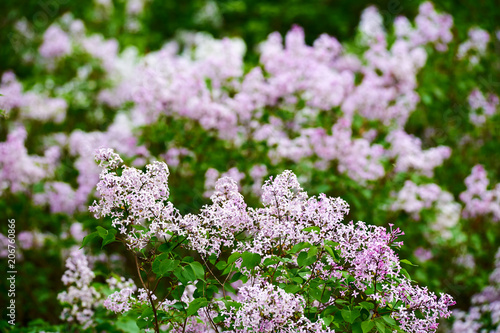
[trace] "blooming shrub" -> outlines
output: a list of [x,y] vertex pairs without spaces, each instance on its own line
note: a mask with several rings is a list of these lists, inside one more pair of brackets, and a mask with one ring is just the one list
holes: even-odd
[[[123,242],[134,255],[142,286],[139,297],[133,298],[134,288],[126,287],[108,296],[103,305],[106,309],[122,314],[140,309],[137,324],[140,328],[153,327],[157,332],[164,325],[174,330],[205,332],[211,327],[214,331],[251,332],[329,332],[334,330],[349,331],[356,327],[366,332],[377,326],[378,331],[387,328],[409,332],[436,331],[439,317],[448,317],[451,313],[447,308],[455,303],[449,295],[441,294],[439,298],[432,292],[413,284],[393,248],[403,245],[396,239],[403,233],[398,229],[371,226],[362,222],[343,224],[342,220],[350,209],[345,201],[322,194],[317,197],[308,197],[291,171],[286,171],[274,178],[269,178],[262,187],[262,208],[248,208],[239,192],[235,181],[228,177],[217,180],[211,205],[204,206],[199,214],[180,215],[168,200],[168,167],[159,161],[146,166],[146,173],[122,164],[122,159],[109,148],[97,151],[96,158],[102,168],[98,188],[102,198],[90,208],[99,216],[110,216],[114,229],[101,228],[84,238],[84,244],[100,235],[104,246],[117,240]],[[75,271],[75,258],[66,264],[69,269],[63,278],[66,284],[73,282],[87,298],[95,295],[95,289],[87,290],[92,275],[86,270]],[[92,311],[76,307],[78,297],[73,286],[58,297],[82,312],[73,313],[67,320],[81,320]],[[182,256],[182,249],[193,249],[203,264],[191,256]],[[82,307],[89,307],[93,302],[82,299]],[[192,297],[188,298],[184,293],[192,286]],[[159,282],[164,278],[171,281],[167,287]],[[204,313],[194,321],[191,317]],[[232,287],[239,281],[240,287]],[[197,320],[205,325],[196,325]]]
[[[101,1],[90,4],[85,15],[66,13],[41,29],[25,19],[12,24],[21,46],[9,70],[1,70],[0,99],[0,207],[7,217],[16,217],[17,266],[22,286],[17,289],[19,326],[33,325],[33,330],[130,332],[147,327],[154,328],[151,298],[164,331],[214,330],[210,320],[225,330],[242,330],[251,317],[268,310],[254,325],[292,330],[298,321],[302,330],[385,331],[386,326],[407,331],[433,331],[448,299],[440,301],[418,285],[450,294],[457,303],[454,309],[465,311],[484,304],[473,298],[491,284],[489,277],[500,239],[498,202],[499,162],[495,157],[500,139],[497,86],[499,33],[486,20],[465,26],[463,15],[452,16],[439,10],[445,3],[405,3],[402,13],[411,13],[412,21],[382,7],[367,7],[353,37],[339,31],[296,26],[267,31],[257,41],[238,29],[219,38],[202,32],[183,31],[165,42],[155,30],[164,25],[153,23],[156,12],[171,12],[152,1]],[[95,273],[85,289],[62,279],[67,259]],[[400,255],[419,265],[401,265],[386,238],[399,228],[405,230]],[[186,306],[203,296],[208,303],[190,316],[183,315],[180,302]],[[380,281],[387,289],[376,291],[369,275],[378,270],[376,252],[382,256]],[[180,262],[160,280],[157,267],[167,258]],[[291,306],[285,314],[274,304],[261,305],[265,297],[277,300],[288,299]],[[330,303],[313,295],[321,287],[339,302]],[[486,309],[478,322],[492,331],[499,326],[488,322]],[[138,264],[149,277],[160,281],[156,290],[142,269],[138,273],[134,254],[140,253]],[[298,269],[281,280],[270,277],[273,268],[282,273]],[[463,317],[441,324],[440,330],[451,330]],[[84,240],[87,263],[74,249]],[[122,279],[135,284],[111,285],[105,278]],[[8,245],[6,225],[0,231],[0,244]],[[373,225],[340,223],[343,219],[369,221]],[[169,253],[163,244],[175,244],[174,258],[161,254]],[[196,282],[181,274],[191,266]],[[302,263],[316,256],[315,264],[299,266],[298,257]],[[195,273],[201,264],[206,286]],[[101,147],[99,158],[101,167],[94,162],[95,150]],[[54,292],[66,289],[66,293],[59,302]],[[217,11],[218,3],[207,5],[207,11]],[[314,19],[319,27],[331,19]],[[292,253],[295,244],[310,244]],[[259,255],[260,265],[247,263]],[[103,238],[104,248],[91,237]],[[373,306],[362,307],[368,296]],[[410,302],[418,298],[426,308]],[[237,10],[229,4],[219,10]],[[370,316],[376,325],[364,324]],[[1,248],[0,258],[9,254]]]

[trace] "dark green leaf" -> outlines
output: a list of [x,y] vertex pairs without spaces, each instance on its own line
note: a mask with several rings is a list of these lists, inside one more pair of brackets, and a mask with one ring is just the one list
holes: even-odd
[[208,303],[206,298],[202,297],[203,298],[198,298],[193,300],[189,305],[188,309],[187,310],[187,316],[190,316],[195,314],[201,308],[207,305]]

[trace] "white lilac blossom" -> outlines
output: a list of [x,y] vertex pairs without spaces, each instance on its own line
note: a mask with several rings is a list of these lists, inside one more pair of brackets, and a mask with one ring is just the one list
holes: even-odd
[[431,251],[422,247],[418,247],[414,252],[413,254],[419,261],[423,263],[431,259],[432,259],[433,256]]
[[215,190],[211,196],[213,204],[204,206],[198,215],[190,214],[183,217],[180,223],[181,230],[185,230],[186,236],[191,248],[196,250],[201,254],[207,256],[214,254],[220,255],[221,246],[230,247],[234,245],[236,235],[251,227],[251,220],[247,212],[247,206],[238,190],[237,182],[233,178],[225,177],[219,179],[215,185]]
[[17,108],[23,105],[23,87],[21,83],[17,80],[15,74],[10,71],[6,71],[2,76],[0,87],[0,94],[4,95],[0,97],[0,109],[4,110],[8,115],[12,109]]
[[[401,247],[402,242],[396,241],[402,232],[390,224],[390,230],[360,222],[341,223],[349,210],[347,203],[339,198],[331,198],[321,193],[318,197],[309,197],[301,187],[295,175],[290,170],[266,181],[262,188],[262,208],[248,208],[238,190],[236,181],[228,177],[219,179],[216,183],[211,205],[204,206],[199,214],[180,215],[168,200],[168,169],[164,163],[157,162],[146,166],[146,172],[123,166],[121,158],[110,149],[102,149],[96,151],[96,158],[103,169],[98,187],[102,199],[90,208],[97,217],[111,215],[114,225],[126,238],[129,248],[142,249],[149,243],[151,235],[181,235],[186,241],[185,247],[195,250],[204,258],[212,255],[219,256],[223,247],[240,251],[248,251],[260,255],[263,260],[274,253],[287,253],[296,244],[306,242],[312,246],[322,246],[326,242],[331,242],[340,259],[334,260],[332,256],[308,265],[309,275],[324,280],[337,279],[347,287],[340,295],[366,293],[372,299],[384,306],[390,304],[401,304],[391,315],[406,332],[436,331],[439,317],[448,317],[451,313],[447,308],[455,303],[447,294],[438,296],[424,288],[414,285],[402,273],[398,256],[392,247]],[[322,331],[322,321],[311,322],[303,316],[304,300],[300,295],[290,294],[269,283],[258,270],[238,291],[235,300],[242,305],[237,308],[220,306],[226,318],[224,322],[229,328],[239,332],[245,332],[258,326],[262,331]],[[140,291],[138,299],[134,298],[132,290],[125,288],[106,299],[105,307],[116,312],[128,311],[138,302],[144,302],[149,296],[146,291]],[[145,231],[140,233],[128,226],[140,222]],[[246,232],[248,239],[236,242],[236,235]],[[239,259],[235,265],[245,272]],[[384,285],[381,291],[375,288],[376,284]],[[298,254],[291,261],[298,265]],[[344,272],[354,279],[348,282]],[[184,302],[192,302],[187,293]],[[116,172],[121,167],[121,176]],[[170,307],[168,301],[163,307]]]
[[100,295],[91,284],[95,275],[89,267],[88,261],[82,250],[74,250],[66,262],[67,269],[62,278],[63,283],[67,286],[67,291],[61,292],[58,296],[58,300],[66,306],[63,310],[60,318],[70,322],[76,322],[81,325],[85,329],[93,325],[93,316],[97,301]]
[[241,180],[245,178],[245,174],[241,172],[235,167],[234,167],[223,173],[220,175],[219,171],[213,168],[209,168],[206,172],[205,177],[205,191],[203,195],[206,197],[211,197],[214,192],[215,187],[217,179],[225,177],[228,177],[234,180],[237,184],[239,189],[241,186]]
[[133,296],[134,290],[131,288],[126,287],[108,296],[106,300],[104,300],[103,305],[105,308],[116,313],[123,313],[129,311],[132,307],[137,301]]
[[485,123],[487,119],[497,113],[499,103],[499,99],[497,95],[491,93],[486,96],[478,89],[475,89],[469,94],[468,101],[471,111],[469,118],[474,125],[479,126]]
[[172,147],[163,155],[165,161],[169,166],[174,168],[178,167],[181,162],[181,159],[186,156],[194,156],[194,153],[186,148],[182,148]]
[[[96,151],[96,159],[103,170],[99,176],[100,180],[96,187],[102,197],[90,207],[90,211],[95,213],[96,218],[103,216],[112,216],[112,225],[125,235],[129,248],[144,248],[152,237],[157,234],[161,237],[169,237],[168,232],[178,231],[178,226],[175,222],[179,219],[178,212],[171,203],[166,201],[169,195],[168,182],[169,169],[165,163],[155,162],[146,166],[146,173],[134,168],[124,167],[120,176],[115,171],[122,161],[120,157],[110,149],[103,149]],[[141,231],[130,227],[135,225],[140,226],[146,226],[146,231]]]
[[474,218],[482,216],[491,216],[494,221],[500,221],[500,183],[491,189],[488,189],[489,185],[489,180],[486,171],[482,165],[477,165],[472,168],[471,174],[465,179],[466,190],[460,194],[460,200],[466,204],[462,214],[466,218]]
[[263,281],[252,281],[252,283],[248,283],[240,288],[236,300],[243,305],[235,312],[227,312],[227,317],[225,321],[225,325],[232,328],[231,331],[239,333],[248,332],[325,332],[334,332],[329,329],[323,329],[322,324],[322,320],[313,323],[304,316],[305,300],[303,296],[288,293],[278,287]]
[[134,135],[131,121],[123,114],[118,114],[112,123],[105,132],[84,132],[80,130],[75,130],[66,138],[56,138],[57,144],[63,147],[67,145],[69,149],[70,155],[76,157],[74,166],[78,173],[76,190],[69,184],[57,181],[52,181],[44,183],[44,192],[35,194],[34,197],[34,203],[41,205],[49,205],[52,212],[63,212],[71,215],[75,212],[85,210],[89,196],[93,195],[95,186],[99,180],[100,169],[94,162],[94,151],[103,145],[112,147],[129,157],[134,156],[134,165],[144,165],[146,160],[150,155],[148,150],[143,146],[138,146],[138,140]]
[[419,7],[419,13],[415,19],[416,31],[409,37],[413,45],[434,44],[438,51],[443,52],[447,50],[449,44],[453,38],[453,35],[451,30],[453,26],[453,19],[451,15],[438,13],[431,2],[424,2]]

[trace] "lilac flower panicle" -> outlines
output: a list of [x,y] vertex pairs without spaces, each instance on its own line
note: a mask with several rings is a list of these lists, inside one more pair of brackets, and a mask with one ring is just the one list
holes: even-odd
[[93,325],[92,317],[100,295],[95,288],[90,285],[95,275],[89,267],[88,261],[82,250],[74,250],[66,262],[67,269],[62,278],[62,282],[68,287],[67,291],[61,292],[57,298],[61,303],[69,305],[71,307],[65,307],[60,318],[70,322],[76,322],[84,327],[85,329]]
[[460,194],[460,200],[465,203],[465,207],[462,213],[465,218],[475,218],[481,216],[491,216],[494,222],[500,221],[500,183],[496,185],[493,189],[488,190],[489,184],[489,180],[486,171],[482,165],[477,165],[472,168],[471,174],[465,179],[466,190]]

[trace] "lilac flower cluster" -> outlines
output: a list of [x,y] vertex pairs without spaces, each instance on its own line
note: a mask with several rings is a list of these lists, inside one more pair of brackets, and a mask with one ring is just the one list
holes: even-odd
[[419,221],[421,212],[426,209],[432,209],[436,212],[434,220],[430,226],[431,230],[435,231],[437,235],[444,239],[450,239],[452,235],[451,231],[457,228],[461,213],[462,208],[460,204],[454,201],[453,196],[448,192],[442,190],[438,185],[434,184],[417,185],[411,181],[406,181],[403,187],[396,195],[396,199],[390,208],[392,211],[402,210],[411,215],[414,220]]
[[396,159],[395,171],[400,172],[407,172],[412,170],[432,178],[434,168],[441,165],[445,159],[449,158],[451,154],[451,148],[444,146],[440,146],[423,151],[421,147],[421,140],[400,130],[391,132],[386,139],[391,145],[389,156]]
[[252,283],[248,283],[240,288],[236,300],[243,305],[236,311],[232,311],[222,312],[228,316],[225,320],[225,325],[231,328],[230,332],[238,333],[251,332],[287,332],[285,333],[308,332],[328,333],[335,331],[328,329],[324,329],[322,319],[314,323],[304,316],[305,300],[301,295],[291,294],[276,286],[263,281],[252,281]]
[[486,171],[482,165],[477,165],[472,168],[471,174],[464,180],[467,187],[466,191],[462,192],[460,196],[461,201],[465,203],[465,207],[462,214],[466,218],[475,218],[481,216],[491,216],[494,221],[500,221],[500,184],[498,184],[492,189],[488,191],[489,181]]
[[467,312],[459,310],[454,311],[455,322],[453,323],[452,332],[455,333],[481,332],[485,331],[492,332],[498,332],[500,329],[500,248],[495,255],[495,264],[493,272],[490,274],[489,279],[490,284],[484,288],[481,292],[472,297],[472,306]]
[[[378,179],[386,173],[380,161],[386,156],[381,146],[372,142],[377,134],[369,130],[370,135],[357,137],[352,132],[352,118],[356,113],[367,119],[377,119],[388,125],[395,123],[401,128],[419,100],[416,90],[416,75],[427,59],[422,46],[431,43],[442,49],[451,39],[451,18],[447,15],[437,14],[430,3],[425,3],[420,8],[415,27],[400,18],[398,40],[389,47],[380,14],[372,7],[364,14],[359,28],[361,35],[378,31],[376,39],[362,56],[346,53],[341,44],[333,37],[322,35],[311,46],[305,45],[303,29],[295,27],[283,38],[277,33],[272,34],[260,47],[261,64],[243,75],[242,62],[244,47],[239,39],[216,40],[203,34],[186,34],[182,36],[186,45],[178,56],[179,46],[173,42],[130,65],[127,74],[116,64],[125,61],[125,54],[119,55],[115,52],[107,52],[104,66],[112,77],[119,77],[117,87],[102,92],[103,101],[117,106],[128,100],[134,102],[132,117],[138,124],[155,122],[160,115],[198,122],[205,129],[239,146],[245,139],[266,143],[271,160],[277,162],[282,159],[297,161],[306,158],[319,157],[318,166],[327,167],[330,162],[338,162],[339,172],[344,172],[357,181]],[[330,112],[339,108],[341,116],[328,136],[323,128],[314,126],[313,121],[320,112]],[[425,172],[442,163],[448,154],[443,146],[432,153],[417,156],[425,160],[414,162],[423,166],[431,164]],[[265,108],[284,110],[294,115],[292,120],[285,122],[274,116],[265,121],[262,116]],[[364,77],[358,85],[354,83],[356,73]],[[305,107],[298,107],[300,101],[305,103]],[[222,49],[226,52],[215,52]]]
[[480,56],[484,55],[486,51],[488,44],[490,40],[490,36],[487,31],[479,28],[471,28],[468,33],[469,39],[464,42],[460,45],[456,56],[460,59],[468,58],[469,62],[473,65],[475,65],[479,62]]
[[53,137],[57,143],[55,147],[67,148],[72,156],[76,158],[74,166],[77,170],[79,174],[76,180],[78,187],[75,189],[67,183],[56,181],[47,181],[44,185],[44,192],[38,193],[33,197],[36,204],[43,205],[48,204],[52,212],[63,212],[71,215],[76,211],[85,211],[89,195],[93,195],[95,186],[99,179],[100,168],[94,163],[94,150],[105,144],[116,149],[120,152],[127,156],[134,156],[134,165],[144,165],[146,160],[150,155],[148,150],[143,146],[138,146],[138,140],[135,136],[129,119],[123,114],[118,114],[114,121],[105,132],[91,132],[87,133],[79,130],[75,130],[68,136],[61,133]]
[[89,268],[89,264],[82,250],[74,250],[66,262],[67,269],[62,278],[63,283],[68,286],[68,290],[62,292],[58,295],[58,299],[61,303],[69,305],[71,307],[65,307],[61,315],[61,319],[71,322],[76,322],[83,326],[85,329],[93,325],[93,316],[97,301],[100,295],[95,288],[90,285],[95,275],[93,271]]
[[237,183],[239,188],[241,189],[241,180],[245,179],[245,174],[241,172],[235,167],[234,167],[221,174],[217,170],[213,168],[209,168],[206,172],[205,177],[205,191],[203,195],[206,197],[210,197],[213,193],[216,185],[217,179],[221,178],[226,177],[233,179]]
[[[166,202],[169,196],[168,181],[169,170],[165,163],[155,162],[146,166],[147,170],[145,173],[134,168],[124,167],[120,176],[114,171],[120,166],[122,159],[109,148],[97,150],[96,159],[103,169],[97,188],[102,198],[90,207],[90,211],[94,213],[96,218],[107,216],[112,216],[112,223],[126,238],[129,248],[144,248],[152,237],[157,234],[161,237],[170,237],[169,232],[177,231],[179,214],[170,202]],[[145,227],[145,231],[133,228],[133,226]]]
[[[262,208],[248,208],[233,179],[227,177],[217,180],[211,199],[213,203],[202,208],[200,213],[181,216],[167,199],[169,194],[168,183],[168,169],[165,164],[157,162],[146,166],[146,172],[123,166],[120,157],[111,150],[102,148],[96,152],[96,158],[103,169],[98,187],[102,199],[90,208],[97,216],[111,216],[115,227],[125,236],[127,245],[132,249],[141,249],[148,245],[153,234],[166,238],[174,234],[184,236],[187,247],[197,251],[204,258],[214,254],[218,256],[223,248],[246,251],[261,255],[262,261],[276,254],[281,255],[287,253],[297,244],[306,242],[310,246],[324,246],[325,242],[330,242],[340,258],[337,262],[333,256],[320,258],[308,266],[310,272],[303,278],[338,279],[347,289],[340,291],[341,296],[365,294],[370,299],[384,307],[390,304],[395,307],[392,316],[406,332],[436,331],[438,317],[448,317],[451,313],[447,308],[455,303],[447,294],[438,297],[426,289],[414,285],[402,274],[398,256],[392,248],[403,245],[396,239],[403,233],[397,228],[389,230],[362,222],[343,224],[342,220],[349,210],[347,203],[339,198],[331,198],[321,193],[318,197],[308,197],[295,176],[290,170],[266,181],[262,187]],[[242,304],[239,308],[226,308],[227,324],[230,329],[241,332],[257,329],[270,332],[276,330],[294,331],[298,326],[322,331],[322,321],[311,322],[303,316],[304,299],[299,295],[289,294],[265,279],[265,272],[259,270],[239,291],[235,299]],[[127,311],[135,301],[130,290],[123,290],[112,295],[106,302],[108,308],[118,312]],[[235,236],[244,232],[249,236],[246,240],[237,241]],[[237,265],[243,272],[250,273],[241,266],[242,260],[237,260]],[[144,231],[139,232],[130,225],[141,225]],[[298,253],[291,261],[298,266]],[[115,172],[120,166],[122,170],[120,177]],[[335,301],[333,294],[325,304]],[[383,285],[382,291],[377,290],[377,284]]]
[[478,89],[474,89],[470,94],[468,98],[469,105],[471,108],[471,112],[469,116],[470,121],[475,125],[479,126],[485,123],[487,119],[497,113],[497,109],[499,104],[499,97],[491,93],[486,96]]
[[23,93],[22,83],[18,82],[16,76],[11,72],[5,72],[2,77],[0,88],[0,94],[5,95],[0,97],[0,108],[10,114],[14,108],[19,110],[19,120],[33,119],[45,122],[52,121],[60,123],[66,118],[67,102],[61,98],[51,98],[42,94],[32,91]]
[[44,156],[29,155],[24,144],[27,137],[27,133],[24,127],[19,126],[9,133],[5,142],[0,142],[0,194],[9,189],[13,193],[30,190],[30,186],[52,176],[58,162],[60,155],[60,149],[54,146],[47,149]]
[[66,33],[57,25],[52,25],[44,32],[44,39],[43,43],[40,47],[39,51],[42,56],[46,58],[56,58],[64,56],[70,54],[72,50],[72,47],[70,39]]

